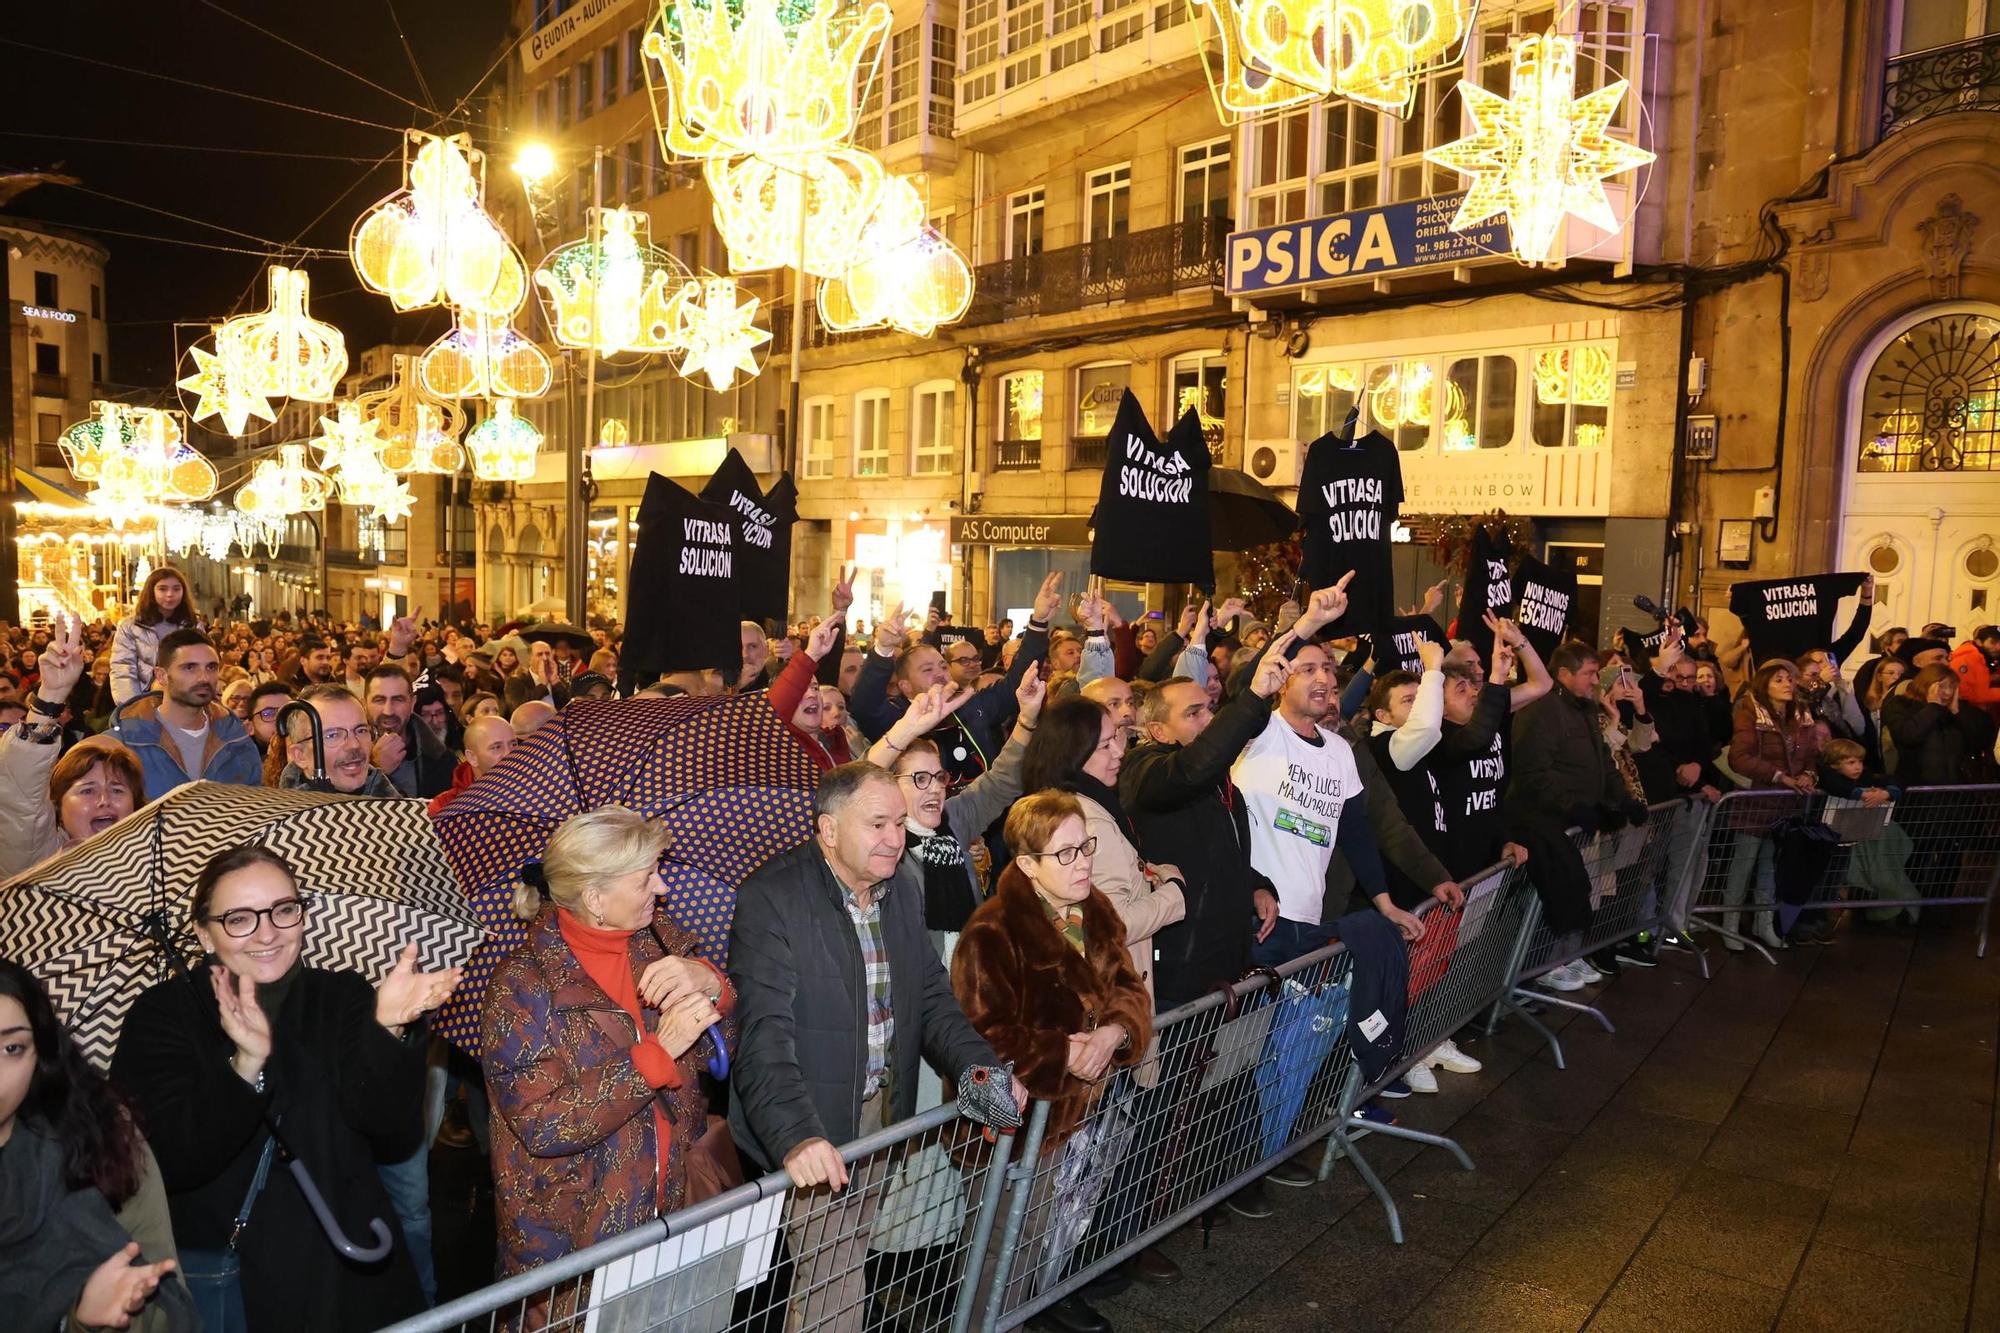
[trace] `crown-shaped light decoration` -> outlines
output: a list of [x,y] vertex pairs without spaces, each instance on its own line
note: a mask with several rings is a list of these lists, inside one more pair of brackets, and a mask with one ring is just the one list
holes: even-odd
[[553,366],[548,356],[537,345],[514,330],[506,319],[462,312],[456,327],[439,338],[420,358],[420,382],[429,393],[444,399],[497,396],[532,399],[546,393],[553,381]]
[[1192,0],[1197,10],[1207,10],[1218,40],[1213,47],[1203,44],[1203,59],[1218,112],[1227,124],[1336,95],[1406,116],[1422,76],[1450,56],[1471,29],[1478,0]]
[[788,158],[827,151],[846,142],[853,133],[856,102],[873,76],[891,20],[890,8],[879,1],[858,6],[849,0],[816,0],[781,13],[780,0],[662,0],[659,21],[643,42],[649,84],[665,93],[660,129],[667,153],[679,159]]
[[1576,44],[1573,38],[1553,34],[1522,38],[1513,49],[1509,97],[1503,98],[1468,80],[1459,82],[1459,93],[1476,132],[1425,153],[1426,159],[1470,177],[1472,184],[1449,226],[1462,231],[1505,213],[1516,257],[1525,264],[1558,266],[1566,260],[1564,219],[1574,216],[1606,233],[1615,233],[1623,226],[1604,193],[1604,180],[1654,160],[1653,152],[1610,136],[1606,129],[1629,85],[1620,79],[1580,98],[1575,95]]
[[107,504],[129,500],[170,503],[205,500],[214,493],[218,478],[213,463],[185,442],[185,433],[179,413],[106,401],[91,403],[92,417],[71,426],[57,441],[74,478],[95,484],[98,496]]
[[916,183],[906,177],[893,177],[882,190],[881,201],[843,275],[820,283],[817,302],[822,321],[835,332],[885,325],[921,337],[929,337],[939,325],[960,319],[969,306],[973,291],[972,273],[962,253],[924,220],[925,205]]
[[597,212],[598,240],[581,239],[552,250],[534,274],[557,344],[610,356],[625,352],[663,353],[678,350],[676,303],[693,293],[694,281],[681,261],[650,243],[650,219],[646,214],[620,207]]
[[879,206],[886,174],[879,160],[862,149],[840,148],[783,161],[749,158],[736,161],[710,161],[703,167],[717,225],[727,245],[730,269],[742,273],[800,264],[802,235],[804,269],[818,277],[839,277],[859,244],[864,228]]
[[[195,365],[195,372],[177,381],[177,387],[191,391],[198,397],[190,415],[197,421],[216,417],[230,436],[242,436],[253,416],[269,424],[276,421],[276,411],[269,398],[250,389],[245,379],[230,368],[226,359],[218,352],[196,343],[188,349]],[[212,335],[219,343],[223,336],[223,326],[212,326]]]
[[471,457],[474,475],[481,480],[519,482],[532,478],[543,437],[533,424],[516,414],[514,400],[501,396],[495,403],[493,414],[475,425],[467,435],[465,445]]
[[388,296],[400,311],[442,304],[485,315],[512,316],[525,299],[527,275],[522,257],[484,208],[484,155],[471,147],[468,135],[442,137],[411,130],[406,133],[405,188],[381,200],[357,221],[350,237],[350,256],[365,286]]
[[753,296],[738,302],[739,289],[734,279],[723,277],[702,278],[699,294],[680,303],[682,351],[675,366],[686,379],[701,374],[716,391],[732,388],[739,370],[746,378],[758,375],[760,368],[753,351],[770,340],[770,334],[753,323],[760,302]]
[[236,493],[235,504],[245,513],[263,520],[280,520],[289,515],[323,511],[333,489],[330,479],[307,464],[305,443],[293,442],[280,445],[278,457],[261,459],[255,463],[250,477]]
[[308,402],[331,402],[349,362],[343,337],[337,328],[313,318],[307,310],[311,282],[306,272],[275,265],[269,269],[270,299],[264,312],[230,318],[216,332],[217,353],[222,357],[225,373],[249,392],[267,399],[287,397]]
[[464,466],[464,453],[457,440],[465,425],[465,413],[454,401],[432,394],[423,384],[417,356],[395,355],[390,383],[382,389],[357,398],[363,416],[373,423],[380,442],[382,464],[394,472],[442,474],[456,473]]

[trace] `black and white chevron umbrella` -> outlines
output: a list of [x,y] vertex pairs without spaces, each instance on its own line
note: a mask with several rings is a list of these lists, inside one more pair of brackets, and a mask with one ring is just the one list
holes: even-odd
[[201,869],[216,853],[248,842],[266,847],[290,861],[312,903],[305,927],[304,961],[308,966],[356,971],[373,981],[389,971],[406,942],[418,944],[420,970],[460,966],[484,934],[452,872],[421,801],[362,797],[204,782],[178,787],[115,825],[0,885],[0,953],[32,969],[48,988],[54,1005],[95,1064],[107,1067],[126,1015],[139,992],[172,973],[168,945],[192,958],[200,952],[187,918],[188,896]]

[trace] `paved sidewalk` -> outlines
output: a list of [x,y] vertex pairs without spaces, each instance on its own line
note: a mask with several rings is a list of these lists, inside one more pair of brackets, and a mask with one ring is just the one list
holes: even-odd
[[1704,983],[1691,955],[1668,953],[1659,969],[1629,970],[1596,992],[1617,1033],[1557,1013],[1569,1069],[1556,1070],[1545,1046],[1522,1024],[1464,1047],[1487,1064],[1478,1076],[1439,1075],[1443,1092],[1392,1103],[1406,1124],[1453,1133],[1476,1161],[1476,1172],[1463,1173],[1446,1153],[1377,1137],[1363,1146],[1402,1206],[1407,1244],[1392,1244],[1381,1209],[1345,1162],[1312,1190],[1270,1189],[1278,1214],[1260,1223],[1233,1217],[1204,1247],[1195,1227],[1166,1243],[1187,1277],[1169,1288],[1138,1287],[1099,1306],[1119,1331],[1514,1330],[1952,1330],[2000,1328],[2000,1193],[1994,1189],[1996,1036],[2000,1036],[2000,957],[1974,958],[1969,913],[1954,928],[1901,939],[1843,931],[1832,946],[1788,949],[1774,968],[1753,954],[1708,953],[1716,977]]

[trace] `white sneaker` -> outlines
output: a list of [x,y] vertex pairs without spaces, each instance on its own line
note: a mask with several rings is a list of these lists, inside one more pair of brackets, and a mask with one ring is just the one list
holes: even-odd
[[1430,1067],[1443,1069],[1451,1073],[1468,1074],[1479,1072],[1483,1067],[1482,1062],[1462,1052],[1452,1040],[1448,1039],[1432,1050],[1426,1060]]
[[1570,964],[1571,974],[1584,985],[1595,985],[1606,980],[1605,975],[1593,967],[1588,960],[1580,958]]
[[1402,1077],[1414,1093],[1438,1093],[1439,1086],[1435,1075],[1427,1065],[1420,1062],[1405,1072]]
[[1583,989],[1586,983],[1576,975],[1572,965],[1564,965],[1555,968],[1534,980],[1535,985],[1554,991],[1571,992]]

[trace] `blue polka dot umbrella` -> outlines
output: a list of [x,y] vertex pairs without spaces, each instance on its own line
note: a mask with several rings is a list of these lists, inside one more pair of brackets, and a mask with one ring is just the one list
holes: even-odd
[[702,955],[725,967],[736,885],[765,860],[809,837],[816,767],[761,693],[737,697],[576,701],[526,739],[503,761],[450,803],[436,818],[437,832],[477,917],[490,933],[466,966],[466,979],[436,1017],[434,1027],[463,1050],[478,1056],[481,1012],[487,983],[498,964],[526,939],[527,927],[510,909],[522,866],[540,859],[549,836],[568,816],[616,803],[664,821],[672,835],[659,867],[669,891],[664,910],[698,937]]

